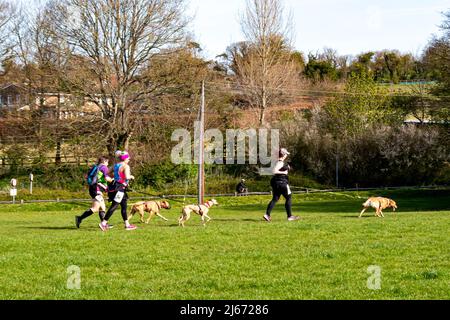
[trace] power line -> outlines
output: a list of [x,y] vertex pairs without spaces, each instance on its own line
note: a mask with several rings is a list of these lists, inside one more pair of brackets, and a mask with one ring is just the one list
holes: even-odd
[[[363,93],[349,92],[333,90],[319,90],[303,89],[283,88],[265,87],[265,89],[276,91],[289,91],[293,92],[295,96],[310,96],[311,94],[318,95],[326,94],[334,96],[337,95],[368,95],[367,93]],[[222,87],[217,89],[221,90],[225,90],[229,91],[238,88],[251,89],[255,90],[256,89],[262,90],[264,88],[261,86],[254,86],[250,85],[238,84],[231,84],[230,86],[226,86],[222,83],[207,81],[206,84],[217,85]],[[412,97],[417,97],[428,98],[420,94],[399,94],[390,92],[385,94],[379,93],[371,94],[377,96]],[[429,96],[429,98],[439,99],[442,98],[450,98],[450,96],[443,95],[445,96]],[[306,94],[300,94],[304,92]]]

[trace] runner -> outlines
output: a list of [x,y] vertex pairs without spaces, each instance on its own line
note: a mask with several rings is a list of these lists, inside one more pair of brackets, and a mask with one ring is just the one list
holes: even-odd
[[286,199],[285,206],[288,221],[292,221],[299,220],[300,217],[292,215],[292,193],[289,186],[288,171],[290,170],[290,166],[284,163],[285,160],[290,153],[283,147],[279,152],[279,159],[272,171],[273,172],[273,176],[271,180],[271,185],[273,193],[273,197],[267,208],[266,213],[263,218],[270,223],[271,219],[270,215],[277,201],[280,199],[281,195]]
[[106,207],[104,199],[103,194],[107,189],[107,183],[114,180],[108,175],[108,158],[103,156],[98,159],[97,164],[92,167],[90,171],[92,173],[92,177],[88,177],[89,189],[89,193],[92,199],[92,203],[91,208],[86,211],[80,216],[75,216],[75,223],[77,228],[79,228],[82,221],[86,218],[90,216],[95,212],[99,212],[100,221],[102,221],[105,215]]
[[108,221],[116,209],[121,205],[121,211],[122,217],[124,221],[126,230],[135,230],[137,227],[129,223],[127,215],[127,202],[128,196],[126,190],[128,186],[129,180],[135,179],[131,172],[129,164],[130,158],[129,153],[123,152],[119,157],[120,162],[114,165],[114,178],[115,182],[113,191],[109,193],[109,200],[113,202],[99,226],[102,231],[106,231],[109,227],[108,226]]

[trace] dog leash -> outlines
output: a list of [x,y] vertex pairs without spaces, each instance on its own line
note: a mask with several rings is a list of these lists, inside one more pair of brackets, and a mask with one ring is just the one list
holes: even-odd
[[141,191],[134,189],[129,188],[129,190],[127,191],[132,192],[139,193],[145,195],[151,196],[163,199],[170,199],[172,201],[179,202],[184,204],[186,202],[173,198],[168,198],[164,195],[158,194],[154,194],[146,192]]

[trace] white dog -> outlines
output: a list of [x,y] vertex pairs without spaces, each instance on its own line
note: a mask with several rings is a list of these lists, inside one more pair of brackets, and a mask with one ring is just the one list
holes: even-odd
[[[180,225],[184,227],[184,223],[190,219],[190,215],[192,211],[193,212],[200,215],[204,227],[206,224],[206,222],[208,222],[212,219],[208,216],[209,208],[214,205],[218,205],[218,202],[214,199],[213,199],[201,205],[187,205],[182,208],[182,214],[178,220],[179,224]],[[205,218],[208,220],[206,221],[205,222]]]

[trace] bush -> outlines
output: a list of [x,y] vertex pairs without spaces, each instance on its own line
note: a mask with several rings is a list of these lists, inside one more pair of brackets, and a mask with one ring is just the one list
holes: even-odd
[[24,161],[27,160],[28,155],[28,150],[25,146],[19,145],[14,145],[5,151],[5,154],[9,162],[10,166],[10,173],[13,174],[18,174],[20,169],[23,165]]
[[157,189],[162,189],[165,185],[169,183],[173,183],[177,181],[191,180],[192,178],[197,176],[197,169],[196,165],[187,165],[183,164],[179,165],[174,164],[170,161],[167,160],[163,162],[155,165],[145,164],[141,167],[136,169],[136,183],[144,187],[153,187]]
[[84,177],[88,169],[88,168],[83,166],[69,165],[48,165],[40,168],[42,174],[35,175],[36,179],[39,183],[41,185],[51,189],[65,189],[71,191],[78,191],[82,189],[86,186],[85,178]]
[[297,119],[294,124],[286,125],[285,133],[287,137],[285,142],[293,152],[293,165],[299,169],[304,174],[313,176],[322,183],[330,185],[335,185],[336,156],[339,155],[339,186],[353,187],[357,184],[362,187],[417,185],[431,184],[437,181],[444,182],[440,176],[446,174],[445,163],[449,161],[450,147],[443,143],[438,129],[429,127],[403,126],[399,127],[385,126],[371,126],[359,135],[343,137],[337,142],[331,135],[323,134],[313,119],[309,122],[303,119]]

